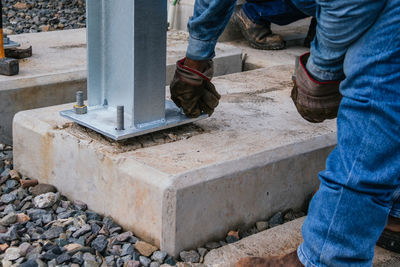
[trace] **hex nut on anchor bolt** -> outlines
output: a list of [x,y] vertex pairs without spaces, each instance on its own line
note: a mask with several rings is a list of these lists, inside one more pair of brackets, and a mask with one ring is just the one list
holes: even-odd
[[76,102],[77,102],[74,106],[74,112],[77,114],[86,114],[87,112],[87,107],[84,103],[84,95],[82,91],[78,91],[76,94]]

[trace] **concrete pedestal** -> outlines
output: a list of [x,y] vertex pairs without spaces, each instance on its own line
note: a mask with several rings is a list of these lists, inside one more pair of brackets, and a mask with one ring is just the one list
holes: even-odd
[[[11,144],[12,140],[11,128],[13,116],[19,111],[36,108],[51,106],[75,101],[75,92],[79,90],[86,91],[86,29],[72,30],[15,35],[11,38],[24,46],[33,45],[33,57],[20,61],[20,73],[16,76],[0,76],[0,142]],[[216,49],[215,72],[216,76],[239,72],[242,70],[242,54],[241,50],[230,45],[218,44]],[[175,70],[175,62],[186,55],[188,33],[171,30],[168,34],[167,57],[167,85],[171,80]]]
[[87,203],[90,209],[112,216],[116,221],[142,238],[155,244],[175,256],[183,249],[194,248],[214,239],[222,239],[229,230],[241,226],[249,226],[258,220],[265,219],[276,212],[290,208],[299,209],[318,185],[317,173],[324,168],[326,158],[336,142],[336,129],[335,120],[320,124],[312,124],[305,121],[298,115],[290,99],[292,66],[287,65],[218,77],[213,81],[222,95],[221,103],[212,118],[176,130],[144,136],[122,144],[112,142],[94,133],[74,125],[58,115],[59,111],[71,107],[71,104],[20,112],[15,117],[13,127],[15,168],[23,174],[57,186],[61,192],[72,199],[78,199]]

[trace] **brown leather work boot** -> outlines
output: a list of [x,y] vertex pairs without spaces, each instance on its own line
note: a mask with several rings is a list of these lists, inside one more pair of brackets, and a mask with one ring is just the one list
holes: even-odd
[[295,252],[278,257],[268,257],[264,258],[260,257],[250,257],[241,259],[238,263],[236,263],[235,267],[304,267],[300,261],[297,255],[297,251],[293,251]]
[[233,14],[233,21],[237,24],[246,40],[248,41],[253,48],[264,50],[277,50],[285,48],[285,42],[281,36],[276,34],[273,34],[270,28],[270,25],[262,25],[256,24],[249,19],[243,11],[244,10],[240,9]]
[[400,219],[398,218],[393,217],[389,216],[387,225],[378,241],[377,244],[379,246],[393,252],[400,253]]

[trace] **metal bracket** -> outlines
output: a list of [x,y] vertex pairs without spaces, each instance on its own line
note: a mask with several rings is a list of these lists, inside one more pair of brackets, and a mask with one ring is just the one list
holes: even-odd
[[[157,131],[193,122],[208,117],[207,115],[202,115],[201,117],[194,119],[187,118],[173,102],[166,100],[165,119],[162,121],[153,121],[134,126],[119,128],[120,123],[118,123],[118,114],[117,107],[98,107],[88,108],[88,112],[85,114],[77,114],[72,110],[62,111],[61,115],[70,119],[78,123],[114,140],[118,141],[133,137],[138,136]],[[123,125],[130,125],[133,118],[131,115],[125,112],[123,117]]]
[[[120,140],[188,123],[208,117],[204,115],[197,119],[187,118],[174,103],[165,99],[166,76],[167,0],[120,0],[116,1],[102,0],[87,0],[87,19],[88,91],[88,106],[86,114],[76,114],[73,109],[61,112],[61,115],[111,138],[116,140]],[[123,120],[121,120],[121,107],[117,118],[117,109],[123,105]],[[117,127],[117,120],[123,122],[124,127]]]

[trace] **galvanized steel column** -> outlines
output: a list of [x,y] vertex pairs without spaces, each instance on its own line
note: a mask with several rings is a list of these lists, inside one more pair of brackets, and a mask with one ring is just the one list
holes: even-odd
[[139,127],[141,123],[159,122],[165,118],[166,37],[167,23],[167,1],[163,0],[87,0],[87,37],[90,41],[88,45],[88,91],[89,107],[103,105],[111,107],[124,106],[126,113],[132,115],[132,126]]

